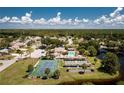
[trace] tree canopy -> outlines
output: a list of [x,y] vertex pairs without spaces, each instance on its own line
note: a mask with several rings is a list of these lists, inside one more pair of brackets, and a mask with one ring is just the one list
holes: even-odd
[[110,74],[114,74],[118,71],[119,71],[120,66],[119,61],[119,60],[116,54],[109,52],[107,54],[106,52],[104,59],[102,60],[101,69],[105,72],[109,73]]
[[95,46],[88,46],[87,50],[89,51],[91,57],[92,56],[96,56],[97,54],[97,50],[93,47]]

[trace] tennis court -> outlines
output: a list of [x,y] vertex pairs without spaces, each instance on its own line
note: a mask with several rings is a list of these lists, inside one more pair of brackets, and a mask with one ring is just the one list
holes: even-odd
[[50,75],[54,75],[52,74],[56,71],[54,70],[57,70],[58,65],[56,60],[40,60],[40,61],[36,67],[31,74],[33,76],[43,76],[44,74],[45,69],[48,68],[50,69]]

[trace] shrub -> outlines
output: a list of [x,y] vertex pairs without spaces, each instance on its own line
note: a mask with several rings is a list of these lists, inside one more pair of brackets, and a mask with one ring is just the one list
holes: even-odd
[[57,69],[54,73],[54,79],[59,79],[60,73],[59,69],[58,71]]
[[67,69],[66,72],[69,72],[69,69]]
[[83,71],[79,71],[79,74],[84,74],[84,72]]
[[49,75],[50,71],[49,67],[48,69],[47,67],[44,72],[47,76]]
[[0,63],[0,66],[4,65],[2,64],[4,63]]
[[41,78],[44,80],[46,80],[48,77],[46,75]]
[[29,77],[28,73],[27,75],[23,76],[23,78],[28,78]]
[[40,78],[40,76],[37,76],[37,78]]
[[28,69],[27,72],[32,72],[34,68],[33,65],[28,65]]
[[91,69],[91,72],[94,72],[94,69]]
[[119,81],[115,84],[120,85],[124,85],[124,81]]

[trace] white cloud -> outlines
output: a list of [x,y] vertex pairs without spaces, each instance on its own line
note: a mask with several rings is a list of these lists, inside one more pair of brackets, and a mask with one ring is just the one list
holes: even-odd
[[32,11],[29,12],[31,13],[26,13],[25,16],[30,17],[31,17]]
[[105,25],[112,24],[110,25],[119,24],[123,24],[124,22],[124,15],[119,12],[123,10],[123,8],[117,8],[116,10],[108,15],[104,15],[99,18],[95,19],[94,22],[94,23],[99,24],[107,24]]
[[93,27],[97,27],[99,28],[104,26],[108,27],[109,25],[110,27],[120,25],[120,24],[122,25],[123,24],[124,26],[124,14],[121,14],[121,10],[122,12],[123,8],[117,8],[116,10],[109,14],[103,15],[101,15],[101,17],[95,19],[81,18],[77,17],[73,18],[67,18],[65,19],[61,18],[61,14],[63,13],[59,12],[58,12],[55,17],[47,19],[44,18],[36,19],[33,20],[32,17],[32,11],[28,13],[28,12],[24,14],[26,15],[19,17],[21,18],[14,16],[11,18],[6,16],[0,19],[0,23],[10,22],[11,23],[29,24],[31,24],[35,26],[38,26],[36,25],[34,24],[40,24],[38,25],[40,27],[42,25],[48,27],[73,27],[71,28],[76,27],[85,27],[83,28],[87,27],[88,28]]
[[11,18],[6,16],[4,17],[1,19],[0,18],[0,23],[4,23],[9,21],[10,19]]
[[66,24],[71,25],[72,23],[72,19],[70,18],[68,19],[63,19],[61,22],[61,24],[65,25]]
[[60,17],[61,16],[61,12],[58,12],[57,15],[57,17]]
[[61,12],[58,12],[56,17],[52,18],[49,19],[48,22],[50,25],[54,25],[62,23],[61,22]]
[[30,13],[26,13],[24,17],[23,15],[21,18],[21,23],[23,24],[32,23],[34,21],[31,19],[32,13],[31,11]]
[[112,13],[110,13],[110,17],[115,17],[120,15],[120,11],[124,10],[122,9],[124,8],[119,7]]
[[107,18],[104,14],[103,16],[95,20],[94,19],[94,23],[98,24],[102,24],[106,23],[107,24],[111,23],[111,22],[110,18]]
[[21,20],[17,17],[12,17],[10,21],[8,22],[15,23],[21,23]]
[[85,23],[89,22],[89,19],[82,18],[84,19],[82,21]]
[[38,19],[34,20],[34,23],[37,24],[41,24],[42,25],[47,24],[47,23],[46,19],[42,18],[40,19]]
[[77,25],[79,24],[83,21],[81,20],[80,20],[77,16],[74,20],[74,23],[72,24]]
[[124,15],[122,15],[117,17],[116,16],[115,20],[124,22]]

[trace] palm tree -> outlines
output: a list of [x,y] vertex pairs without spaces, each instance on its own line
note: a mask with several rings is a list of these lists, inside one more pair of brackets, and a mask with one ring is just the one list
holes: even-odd
[[16,52],[21,55],[21,58],[23,53],[22,51],[18,49]]
[[81,64],[83,65],[81,66],[84,71],[84,74],[86,69],[87,69],[87,65],[84,63],[85,64]]
[[32,54],[33,50],[32,48],[28,46],[27,48],[28,50],[27,51],[30,55],[31,58],[31,52]]
[[48,68],[46,68],[44,72],[47,76],[47,78],[50,73],[50,69]]
[[31,72],[32,72],[34,68],[32,64],[28,65],[28,70],[26,71]]
[[58,71],[57,69],[54,73],[54,77],[55,79],[59,79],[60,73],[59,69]]

